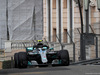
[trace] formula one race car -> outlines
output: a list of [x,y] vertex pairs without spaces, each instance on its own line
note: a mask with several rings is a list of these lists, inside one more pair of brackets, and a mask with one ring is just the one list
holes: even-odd
[[38,44],[33,46],[34,47],[26,47],[26,52],[22,52],[16,53],[14,54],[15,68],[27,68],[28,65],[35,65],[33,62],[35,61],[37,64],[38,65],[46,65],[50,64],[54,65],[58,64],[59,65],[68,66],[69,64],[69,54],[67,50],[64,50],[54,51],[53,48],[49,48],[49,46],[47,45],[42,44],[44,43],[39,42]]

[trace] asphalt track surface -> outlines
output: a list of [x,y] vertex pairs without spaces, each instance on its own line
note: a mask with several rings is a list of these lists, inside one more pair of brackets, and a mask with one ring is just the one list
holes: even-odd
[[72,66],[62,66],[50,67],[52,66],[46,67],[35,67],[23,69],[14,69],[16,68],[10,69],[6,69],[0,70],[0,75],[100,75],[100,65],[82,65],[74,66],[70,65]]

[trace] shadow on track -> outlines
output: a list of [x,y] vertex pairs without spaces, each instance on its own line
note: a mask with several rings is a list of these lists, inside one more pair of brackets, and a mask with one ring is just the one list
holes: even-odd
[[6,74],[17,73],[32,72],[42,72],[55,71],[60,71],[65,70],[69,70],[71,69],[63,66],[57,67],[59,66],[55,67],[38,67],[40,68],[36,67],[23,69],[14,69],[16,68],[12,69],[6,69],[0,70],[0,75]]

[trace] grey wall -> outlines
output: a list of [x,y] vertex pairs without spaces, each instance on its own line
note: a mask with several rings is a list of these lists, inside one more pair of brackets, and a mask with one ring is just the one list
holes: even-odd
[[7,33],[6,30],[7,32],[6,27],[6,0],[0,0],[0,43],[0,48],[3,47],[4,47],[4,45],[1,45],[2,43],[3,44],[3,40],[7,39],[6,38]]
[[[39,37],[35,37],[38,39],[36,40],[41,39],[42,39],[43,31],[43,1],[41,0],[8,0],[8,23],[10,35],[10,40],[33,40],[34,38],[34,33],[37,36]],[[0,39],[1,38],[5,38],[5,40],[7,36],[5,35],[7,35],[6,20],[6,0],[0,0],[0,18],[1,16],[0,21]],[[35,26],[36,24],[35,29],[35,33],[34,30],[34,23],[32,22],[33,20],[33,16],[34,8],[35,6]],[[1,39],[0,40],[1,43]]]

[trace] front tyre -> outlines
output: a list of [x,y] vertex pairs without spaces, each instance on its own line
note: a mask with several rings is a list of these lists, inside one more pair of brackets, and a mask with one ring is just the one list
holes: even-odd
[[18,53],[15,53],[14,55],[15,67],[16,68],[20,67],[19,66],[18,61],[19,61],[18,57]]
[[67,50],[61,50],[59,54],[59,56],[61,61],[61,65],[65,66],[69,66],[70,62],[69,58],[69,54]]
[[19,52],[19,56],[18,54],[19,60],[19,68],[27,68],[28,61],[27,60],[27,53],[25,52]]

